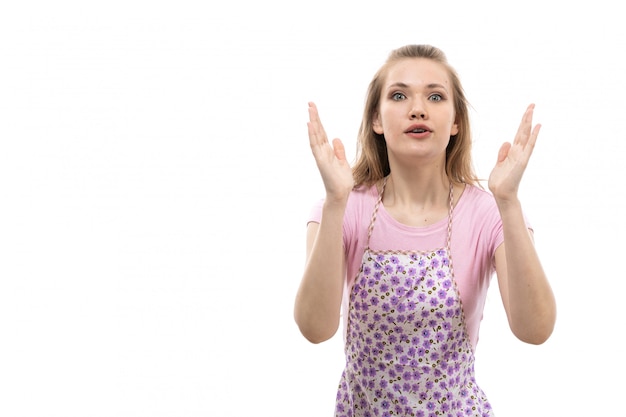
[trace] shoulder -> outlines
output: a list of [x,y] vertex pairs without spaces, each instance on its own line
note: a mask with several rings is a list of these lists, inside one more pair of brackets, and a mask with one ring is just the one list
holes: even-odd
[[[349,196],[346,208],[346,219],[359,217],[361,213],[371,212],[378,198],[378,192],[377,188],[374,184],[373,186],[361,186],[352,190]],[[313,221],[320,223],[324,201],[323,197],[314,202],[309,214],[309,222]]]
[[500,214],[494,197],[490,192],[476,185],[471,185],[467,184],[463,193],[455,210],[456,214],[461,218],[477,227],[484,226],[488,224],[495,225],[501,222]]
[[476,185],[467,184],[459,201],[459,205],[462,205],[464,209],[469,209],[474,211],[497,210],[497,205],[494,197],[490,192]]

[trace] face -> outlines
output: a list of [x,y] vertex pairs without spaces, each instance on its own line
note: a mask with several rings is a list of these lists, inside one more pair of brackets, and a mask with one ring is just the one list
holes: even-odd
[[426,158],[438,161],[445,161],[445,151],[451,136],[458,134],[458,127],[455,121],[455,114],[452,94],[453,90],[447,71],[443,65],[426,58],[406,58],[391,65],[382,89],[379,111],[374,117],[373,128],[376,133],[384,135],[391,164],[395,160]]

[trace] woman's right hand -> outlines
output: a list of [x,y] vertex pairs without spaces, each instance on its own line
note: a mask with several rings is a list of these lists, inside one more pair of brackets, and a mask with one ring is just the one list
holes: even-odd
[[310,146],[325,187],[327,200],[345,201],[354,186],[354,181],[351,167],[346,159],[345,148],[340,139],[335,138],[330,145],[328,138],[320,120],[317,108],[313,102],[309,102],[309,122],[307,123]]

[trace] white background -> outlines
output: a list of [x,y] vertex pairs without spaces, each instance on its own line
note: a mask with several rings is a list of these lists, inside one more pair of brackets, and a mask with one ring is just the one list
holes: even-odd
[[443,49],[460,74],[473,110],[476,169],[486,178],[502,142],[512,138],[526,105],[536,103],[535,121],[544,125],[521,191],[524,207],[536,230],[535,238],[558,300],[558,322],[552,338],[542,346],[523,345],[510,334],[495,284],[490,291],[477,352],[477,377],[499,416],[554,416],[623,415],[624,346],[623,200],[626,39],[618,3],[609,1],[552,3],[547,1],[505,2],[432,1],[346,2],[68,1],[5,1],[0,11],[0,416],[173,416],[331,416],[343,357],[340,333],[325,344],[311,345],[301,337],[292,319],[293,300],[304,262],[305,223],[311,204],[324,195],[306,138],[307,101],[316,101],[329,135],[342,137],[352,158],[367,83],[392,49],[408,43],[431,43]]

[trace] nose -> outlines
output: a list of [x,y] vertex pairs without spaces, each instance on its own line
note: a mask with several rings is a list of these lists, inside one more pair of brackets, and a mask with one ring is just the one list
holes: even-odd
[[418,119],[425,119],[427,118],[427,114],[425,109],[422,103],[418,100],[414,100],[410,110],[409,116],[411,120]]

